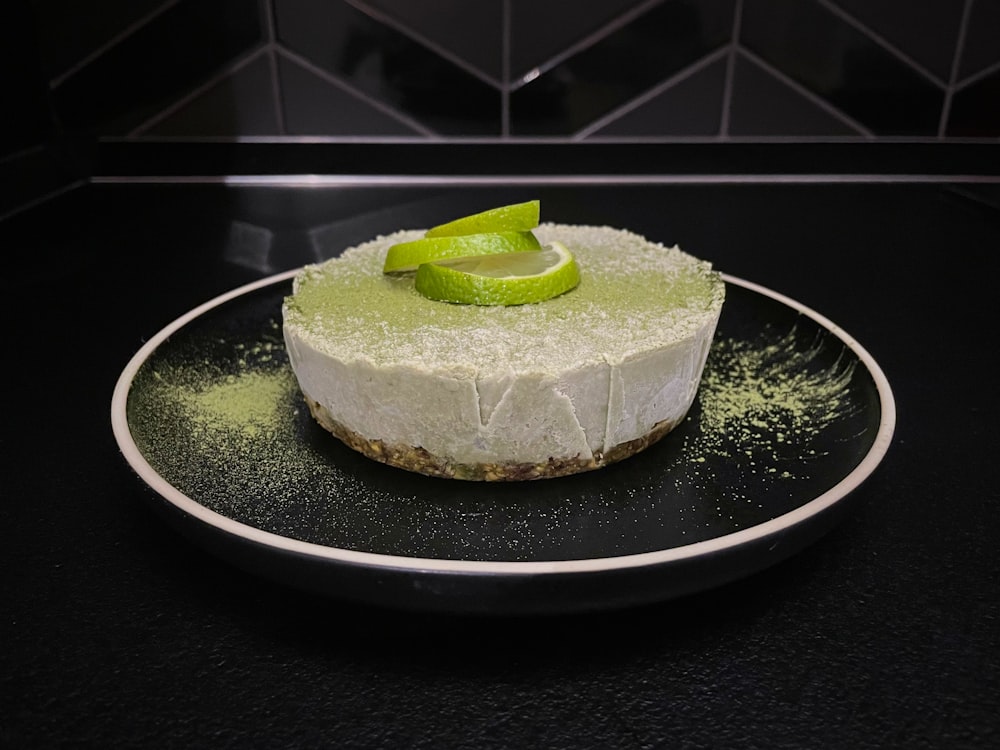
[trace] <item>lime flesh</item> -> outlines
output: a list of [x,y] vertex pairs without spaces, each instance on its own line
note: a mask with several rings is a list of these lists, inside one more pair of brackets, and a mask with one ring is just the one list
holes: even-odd
[[499,255],[469,259],[449,265],[430,263],[421,265],[416,272],[415,289],[424,296],[435,300],[465,304],[510,306],[544,301],[560,295],[576,287],[580,280],[579,269],[570,251],[560,243],[554,242],[546,248],[538,251]]

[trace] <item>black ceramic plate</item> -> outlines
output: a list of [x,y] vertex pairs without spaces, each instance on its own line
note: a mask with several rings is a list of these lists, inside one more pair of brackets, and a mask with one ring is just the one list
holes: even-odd
[[697,401],[682,425],[644,453],[596,472],[525,483],[477,483],[429,478],[378,464],[350,451],[315,424],[302,403],[281,342],[280,306],[292,283],[288,272],[233,291],[190,312],[149,340],[124,369],[113,396],[112,419],[116,439],[128,463],[153,492],[147,493],[180,531],[225,559],[264,576],[314,591],[391,606],[462,612],[560,612],[630,605],[672,597],[733,580],[784,559],[820,536],[838,519],[847,499],[883,458],[894,430],[895,412],[891,389],[875,361],[845,331],[795,301],[729,276],[727,299]]

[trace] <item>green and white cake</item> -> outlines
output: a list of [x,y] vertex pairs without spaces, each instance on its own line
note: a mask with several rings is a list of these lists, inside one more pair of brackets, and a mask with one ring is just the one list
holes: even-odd
[[378,461],[429,475],[477,480],[514,480],[552,477],[595,469],[637,453],[665,435],[683,419],[694,400],[724,300],[724,281],[709,263],[626,231],[607,227],[541,224],[533,230],[542,246],[559,243],[571,251],[579,269],[579,284],[568,292],[537,303],[509,305],[456,304],[427,298],[415,289],[412,276],[382,273],[389,247],[423,237],[422,231],[402,231],[349,249],[336,258],[302,268],[283,307],[285,343],[298,383],[316,420],[347,445]]

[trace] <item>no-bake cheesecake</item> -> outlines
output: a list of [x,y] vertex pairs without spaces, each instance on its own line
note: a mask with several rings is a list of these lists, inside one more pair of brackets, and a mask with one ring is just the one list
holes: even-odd
[[477,480],[517,480],[559,476],[598,468],[637,453],[668,433],[684,418],[694,400],[724,300],[724,281],[709,263],[624,230],[607,227],[543,224],[533,230],[542,246],[556,241],[572,251],[579,269],[580,283],[569,292],[535,304],[481,306],[435,301],[415,291],[412,277],[382,273],[388,247],[425,236],[421,230],[404,231],[374,239],[298,272],[283,308],[283,331],[290,362],[314,419],[349,446],[378,461],[429,475]]

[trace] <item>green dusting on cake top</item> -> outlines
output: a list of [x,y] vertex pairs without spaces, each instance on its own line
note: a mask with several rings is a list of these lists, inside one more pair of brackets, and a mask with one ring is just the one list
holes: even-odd
[[322,264],[307,267],[296,279],[294,294],[285,301],[284,324],[316,348],[342,359],[430,367],[469,364],[471,351],[477,369],[516,367],[524,362],[559,368],[600,361],[619,361],[631,355],[680,341],[715,318],[724,298],[724,283],[709,263],[628,232],[611,228],[544,224],[535,231],[542,244],[558,239],[572,251],[580,267],[582,281],[575,290],[541,303],[508,307],[487,307],[444,304],[424,298],[413,289],[412,279],[383,275],[382,266],[389,245],[422,236],[420,231],[406,231],[375,239]]

